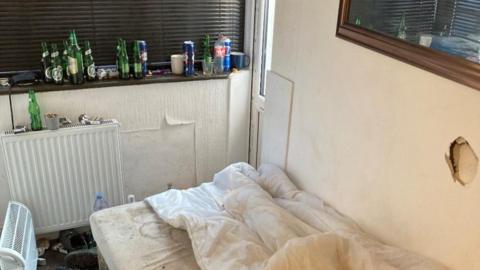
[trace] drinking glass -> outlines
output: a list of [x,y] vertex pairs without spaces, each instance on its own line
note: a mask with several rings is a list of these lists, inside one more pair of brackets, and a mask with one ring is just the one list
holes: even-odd
[[220,74],[224,73],[224,58],[222,57],[215,57],[214,60],[213,66],[213,70],[215,74]]
[[212,60],[212,57],[208,57],[202,61],[203,73],[203,75],[207,76],[211,76],[213,73],[213,68],[214,64]]

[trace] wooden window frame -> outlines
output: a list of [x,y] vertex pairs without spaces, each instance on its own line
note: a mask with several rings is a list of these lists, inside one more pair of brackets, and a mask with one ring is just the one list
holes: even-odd
[[336,36],[389,56],[457,82],[471,87],[480,90],[480,65],[473,62],[419,45],[411,43],[354,25],[348,21],[351,0],[340,0],[340,5],[337,26]]

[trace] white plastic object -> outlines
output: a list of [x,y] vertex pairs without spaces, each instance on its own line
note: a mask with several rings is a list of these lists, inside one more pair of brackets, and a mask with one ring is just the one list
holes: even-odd
[[93,210],[95,212],[108,208],[109,206],[108,202],[105,199],[104,193],[102,192],[97,192],[96,194],[96,198],[94,203]]
[[131,194],[129,196],[128,194],[127,201],[129,203],[134,203],[136,202],[136,198],[135,195]]
[[36,245],[36,241],[32,217],[30,210],[24,205],[17,202],[11,201],[8,205],[6,216],[0,239],[0,269],[5,270],[33,270],[37,269],[37,263],[38,257]]

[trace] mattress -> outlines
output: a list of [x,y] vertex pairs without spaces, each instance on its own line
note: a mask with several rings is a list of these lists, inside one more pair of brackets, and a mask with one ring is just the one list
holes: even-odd
[[90,219],[91,228],[99,250],[104,258],[105,262],[110,270],[133,270],[138,269],[147,270],[151,269],[180,270],[196,270],[200,269],[197,264],[193,254],[191,242],[187,234],[184,230],[175,229],[161,220],[149,206],[143,202],[124,205],[107,209],[94,213]]
[[368,269],[397,270],[446,270],[444,266],[412,252],[384,244],[364,232],[354,221],[340,213],[318,197],[298,189],[281,169],[272,165],[262,165],[258,171],[246,163],[238,163],[229,166],[215,175],[213,181],[188,190],[172,190],[147,198],[145,202],[129,204],[100,211],[91,216],[91,226],[101,254],[110,270],[137,269],[196,270],[201,268],[208,270],[238,269],[259,270],[337,269],[364,270]]

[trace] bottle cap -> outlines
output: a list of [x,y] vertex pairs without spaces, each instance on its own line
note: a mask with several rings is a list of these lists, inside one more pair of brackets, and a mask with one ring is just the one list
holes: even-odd
[[96,192],[96,198],[98,199],[102,199],[104,196],[103,192]]

